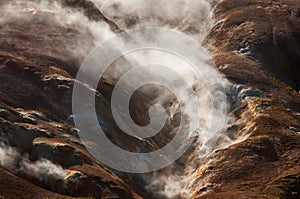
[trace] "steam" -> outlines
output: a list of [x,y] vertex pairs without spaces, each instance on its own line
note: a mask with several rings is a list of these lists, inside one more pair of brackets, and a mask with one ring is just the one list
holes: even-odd
[[[14,0],[1,6],[0,21],[0,25],[18,22],[26,24],[30,24],[34,21],[37,21],[45,25],[45,34],[52,34],[59,35],[65,39],[57,47],[61,54],[65,54],[70,57],[77,58],[79,57],[79,61],[83,61],[86,55],[97,45],[116,34],[111,29],[110,25],[103,20],[95,21],[88,18],[81,9],[70,8],[65,6],[56,1],[40,1]],[[67,33],[59,30],[59,28],[71,29],[75,34]],[[50,40],[53,39],[44,35],[38,35],[42,38]],[[58,27],[56,32],[52,33],[53,29],[50,27]],[[47,32],[47,25],[49,28],[49,32]],[[41,49],[46,47],[44,46],[40,46]]]
[[[222,125],[217,121],[213,121],[215,128],[210,128],[208,110],[210,102],[205,100],[209,93],[203,92],[203,82],[195,75],[195,71],[191,70],[189,66],[172,56],[166,54],[144,51],[124,56],[126,60],[130,60],[132,65],[142,65],[151,64],[147,62],[151,56],[151,62],[170,66],[182,75],[193,84],[198,93],[199,104],[201,104],[201,112],[195,113],[193,109],[185,113],[192,121],[194,113],[201,115],[201,127],[197,129],[195,146],[194,151],[185,155],[187,160],[184,160],[160,171],[149,174],[139,175],[147,184],[146,189],[150,193],[156,198],[166,198],[171,199],[180,198],[181,193],[184,186],[190,179],[200,163],[193,165],[194,162],[201,162],[215,148],[229,145],[234,142],[228,138],[225,143],[216,146],[217,139],[221,136],[222,130],[217,127]],[[113,21],[122,29],[127,30],[136,28],[151,27],[165,27],[181,31],[187,34],[201,43],[214,21],[210,16],[212,7],[211,6],[212,1],[198,0],[194,1],[190,0],[177,0],[173,1],[163,0],[146,1],[128,0],[129,1],[116,0],[112,1],[94,0],[97,5],[106,17]],[[208,70],[201,69],[203,74],[209,80],[208,85],[211,90],[213,85],[219,85],[224,88],[230,85],[226,79],[222,78],[211,63],[211,58],[206,51],[198,55],[198,59],[202,60],[204,64],[211,64]],[[159,90],[157,98],[152,101],[163,103],[172,101],[172,97],[163,91],[165,90]],[[116,61],[113,66],[113,70],[108,74],[115,74],[114,78],[119,79],[127,70],[116,72],[121,64]],[[178,107],[175,102],[167,111],[169,119],[178,113]],[[149,71],[137,77],[142,79],[149,75],[157,77],[161,75],[159,71]],[[177,88],[182,91],[179,97],[181,99],[189,98],[190,96],[186,94],[187,88]],[[226,102],[215,100],[218,106],[227,107]],[[171,125],[169,129],[176,129],[176,126]],[[141,43],[148,38],[141,38]],[[191,55],[194,51],[191,49]],[[147,94],[146,90],[142,91]],[[129,86],[131,81],[128,81]],[[164,137],[159,138],[164,140]],[[189,166],[188,160],[191,164]],[[221,79],[223,80],[217,83]]]
[[[203,40],[214,21],[211,18],[211,1],[201,0],[108,0],[94,0],[94,2],[107,18],[113,21],[122,29],[127,30],[135,28],[148,27],[165,27],[181,31],[187,34],[199,42]],[[65,35],[62,35],[66,38],[61,45],[60,50],[65,51],[70,56],[78,58],[82,61],[91,50],[104,41],[116,35],[107,22],[91,20],[79,9],[65,7],[55,1],[32,1],[18,0],[16,1],[11,1],[3,6],[0,15],[5,16],[0,18],[0,25],[18,20],[24,20],[28,22],[37,16],[50,26],[55,26],[74,29],[83,37],[75,36],[75,38],[69,38]],[[199,103],[203,104],[202,112],[196,113],[192,110],[188,110],[187,114],[192,119],[194,114],[201,114],[203,119],[201,124],[204,129],[208,129],[208,121],[206,108],[210,102],[206,101],[208,93],[200,92],[204,86],[200,79],[194,76],[194,71],[188,69],[187,64],[167,55],[162,57],[154,52],[141,52],[135,54],[124,56],[114,62],[105,74],[105,78],[117,80],[127,71],[135,65],[147,64],[147,57],[152,57],[151,61],[156,60],[161,64],[172,65],[174,69],[185,76],[193,85],[199,96]],[[146,187],[150,193],[157,193],[157,197],[164,197],[169,199],[178,198],[183,187],[188,181],[196,167],[191,166],[187,167],[186,162],[183,164],[180,163],[156,173],[146,174],[141,177],[148,183]],[[63,179],[66,174],[63,168],[50,162],[49,160],[43,159],[36,162],[32,162],[27,158],[21,155],[14,149],[10,147],[0,146],[0,161],[2,166],[12,171],[18,171],[47,182],[49,175],[56,179]],[[218,137],[221,133],[219,128],[210,129],[209,135],[203,133],[202,129],[198,129],[197,135],[197,139],[193,153],[195,154],[194,160],[206,157],[215,143],[214,137]],[[213,67],[210,57],[206,51],[205,53],[198,55],[205,65],[211,65],[211,70],[202,71],[206,78],[209,79],[209,86],[218,84],[224,87],[229,86],[227,80],[222,78],[223,82],[217,82],[221,76]],[[163,103],[171,101],[170,95],[164,93],[164,90],[159,90],[158,97],[152,101]],[[175,102],[168,110],[170,118],[174,117],[178,111],[178,107]],[[188,100],[186,88],[182,88],[181,97]],[[160,76],[159,71],[153,71],[144,75],[153,75]],[[216,99],[216,103],[220,106],[226,106],[226,103],[220,102]],[[116,45],[127,45],[125,41]],[[147,91],[143,91],[147,96]],[[146,38],[142,38],[141,42]]]
[[155,194],[153,195],[159,198],[162,196],[163,196],[166,198],[177,198],[181,191],[183,186],[187,183],[187,179],[183,174],[182,176],[178,175],[165,175],[159,176],[159,174],[155,174],[157,175],[154,175],[151,182],[146,188],[150,190],[156,190]]
[[174,0],[170,2],[169,0],[129,0],[125,1],[121,0],[116,0],[112,1],[108,0],[94,0],[95,4],[100,8],[104,15],[113,21],[122,29],[128,29],[148,27],[163,27],[172,28],[186,33],[200,41],[206,34],[212,21],[210,20],[211,6],[210,2],[205,0]]
[[66,175],[66,173],[65,171],[61,166],[54,164],[50,161],[46,159],[42,159],[37,161],[33,163],[30,161],[26,159],[22,159],[24,160],[20,163],[23,167],[24,171],[27,175],[31,175],[42,181],[46,182],[49,178],[49,177],[55,179],[59,179],[63,180]]
[[45,183],[54,182],[57,180],[63,180],[66,175],[67,177],[67,173],[61,166],[57,165],[46,159],[41,159],[37,161],[34,162],[30,161],[26,155],[21,155],[15,148],[7,146],[3,144],[0,144],[0,166],[14,173],[28,176],[32,178],[37,179],[41,182]]

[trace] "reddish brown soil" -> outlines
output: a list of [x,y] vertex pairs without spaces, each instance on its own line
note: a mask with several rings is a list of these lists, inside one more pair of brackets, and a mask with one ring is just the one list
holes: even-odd
[[21,178],[16,176],[9,172],[1,168],[0,169],[0,176],[1,174],[0,183],[0,198],[6,199],[21,198],[19,199],[38,198],[49,198],[58,199],[71,198],[66,196],[54,193],[47,190],[39,187]]

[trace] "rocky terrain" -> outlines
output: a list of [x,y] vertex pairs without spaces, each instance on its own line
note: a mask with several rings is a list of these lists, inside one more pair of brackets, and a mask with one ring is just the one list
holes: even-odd
[[300,41],[299,17],[300,1],[245,1],[223,0],[214,7],[214,15],[216,22],[206,41],[213,56],[216,64],[220,71],[233,82],[240,85],[248,86],[254,89],[258,89],[262,92],[249,92],[239,105],[233,111],[239,120],[226,131],[234,136],[241,134],[248,134],[247,139],[226,149],[220,150],[213,154],[206,166],[199,169],[194,175],[194,180],[187,187],[196,191],[191,198],[299,198],[299,176],[300,172],[299,157],[300,148],[299,129],[300,116],[299,112],[300,106],[300,97],[295,88],[295,81],[299,81]]
[[[78,136],[79,129],[75,128],[72,119],[72,89],[77,70],[85,57],[99,39],[83,22],[79,25],[73,21],[63,21],[64,13],[59,14],[51,10],[21,6],[9,10],[8,1],[0,1],[0,138],[1,142],[0,159],[0,198],[72,198],[76,197],[99,198],[161,198],[146,190],[139,175],[121,174],[106,167],[94,158],[85,148]],[[202,161],[185,184],[181,198],[300,198],[300,99],[298,82],[300,81],[300,0],[280,0],[276,1],[266,0],[223,0],[214,2],[213,15],[215,21],[204,42],[219,70],[233,85],[228,95],[232,106],[230,114],[237,119],[223,132],[237,142],[229,147],[216,150],[206,159]],[[104,16],[90,0],[63,0],[59,1],[66,9],[79,11],[85,16],[84,20],[91,20],[96,23],[105,23],[110,32],[115,33],[122,31],[115,22]],[[115,143],[135,152],[141,142],[122,135],[109,116],[103,118],[111,128],[105,132]],[[98,111],[105,115],[110,111],[109,100],[114,84],[111,80],[101,79],[96,97]],[[147,96],[136,94],[132,102],[135,109],[133,117],[140,123],[144,123],[147,118],[143,113]],[[184,158],[177,163],[185,162],[185,167],[197,160],[189,162]]]

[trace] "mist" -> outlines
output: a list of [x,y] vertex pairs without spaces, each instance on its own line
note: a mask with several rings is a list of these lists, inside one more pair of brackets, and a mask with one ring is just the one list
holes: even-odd
[[41,159],[34,162],[30,161],[27,154],[22,154],[12,147],[0,143],[0,166],[16,174],[29,176],[31,178],[36,179],[43,183],[53,183],[58,180],[63,180],[67,176],[67,172],[59,165],[57,165],[46,159]]
[[[187,139],[192,138],[196,140],[192,146],[194,150],[188,153],[178,162],[163,170],[147,174],[140,174],[139,177],[147,183],[145,187],[146,191],[158,198],[166,198],[171,199],[180,198],[183,188],[190,178],[197,165],[188,166],[187,160],[192,162],[199,161],[209,155],[213,150],[217,148],[216,143],[222,132],[229,124],[227,119],[224,126],[217,115],[207,113],[213,102],[218,109],[227,110],[228,103],[218,100],[218,95],[224,96],[224,91],[220,91],[216,85],[225,89],[231,85],[215,68],[208,52],[203,48],[202,54],[196,55],[195,59],[200,59],[203,67],[199,66],[202,74],[208,81],[208,90],[203,89],[204,83],[187,64],[168,54],[147,51],[143,51],[124,56],[114,62],[106,72],[103,77],[116,81],[121,78],[122,74],[137,66],[155,62],[170,66],[188,80],[196,91],[197,103],[202,106],[200,112],[196,112],[192,109],[186,110],[184,113],[188,119],[192,121],[196,114],[200,116],[200,126],[193,129],[194,135],[187,135]],[[149,1],[143,0],[93,0],[105,17],[115,23],[122,32],[137,28],[150,27],[161,27],[183,32],[198,42],[202,42],[214,22],[211,17],[212,1],[198,0],[176,0],[172,1],[166,0],[153,0]],[[15,20],[31,20],[36,15],[45,13],[44,22],[50,26],[54,24],[58,26],[75,29],[83,36],[65,40],[62,46],[68,55],[77,59],[82,62],[92,49],[106,40],[113,37],[117,34],[105,20],[94,20],[85,15],[83,10],[64,6],[57,1],[28,1],[19,0],[11,1],[3,7],[2,13],[5,17],[0,17],[0,25]],[[20,171],[38,178],[42,181],[47,181],[50,175],[55,179],[63,179],[66,173],[61,167],[52,163],[48,160],[43,159],[36,162],[30,162],[28,158],[21,156],[15,149],[8,147],[0,147],[0,165],[12,171]],[[158,89],[158,97],[152,101],[161,105],[174,100],[163,90]],[[178,87],[179,98],[187,103],[190,99],[189,88],[183,87]],[[172,118],[179,110],[179,105],[175,103],[167,109],[168,117]],[[149,70],[136,79],[148,76],[161,77],[160,71],[154,71]],[[216,91],[214,100],[210,99],[211,91]],[[149,91],[143,89],[144,95],[149,95]],[[210,123],[211,116],[218,119]],[[125,39],[119,46],[127,44]],[[169,124],[172,128],[176,129],[176,125]],[[227,147],[232,141],[227,139]],[[163,74],[166,78],[171,78],[167,74]],[[148,38],[141,38],[141,43]],[[132,85],[129,80],[126,85]]]
[[210,14],[212,9],[211,6],[210,1],[200,0],[192,1],[194,0],[175,0],[171,2],[167,0],[155,0],[151,1],[143,0],[139,1],[135,0],[130,0],[126,1],[118,0],[111,1],[107,0],[93,0],[106,17],[113,21],[123,30],[130,29],[148,27],[163,27],[175,29],[183,32],[191,36],[195,39],[199,41],[203,39],[212,22]]
[[[49,32],[52,27],[59,27],[67,29],[72,29],[77,34],[73,34],[72,38],[64,33],[58,33],[65,38],[57,47],[67,58],[76,59],[80,64],[91,50],[102,42],[115,35],[109,24],[103,20],[93,20],[88,17],[81,8],[73,8],[62,5],[59,1],[47,1],[33,0],[29,1],[25,0],[12,0],[4,4],[1,8],[0,21],[0,25],[15,23],[31,24],[33,21],[37,21],[49,27]],[[46,39],[52,39],[47,35],[40,35],[39,37]],[[58,54],[53,56],[60,56]],[[40,46],[42,49],[44,46]]]

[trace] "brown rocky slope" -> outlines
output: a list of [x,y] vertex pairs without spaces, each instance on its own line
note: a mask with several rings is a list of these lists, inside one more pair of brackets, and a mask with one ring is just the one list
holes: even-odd
[[[215,24],[204,42],[210,51],[219,70],[234,84],[232,101],[233,111],[238,120],[225,132],[233,137],[244,137],[243,141],[225,149],[215,151],[197,171],[185,187],[193,198],[300,198],[300,98],[295,89],[294,80],[299,80],[300,46],[300,2],[296,0],[242,0],[223,0],[216,3],[214,10]],[[87,46],[86,53],[94,47],[93,39],[86,41],[87,35],[93,35],[89,31],[81,32],[75,27],[66,27],[50,20],[55,15],[47,11],[25,9],[17,10],[19,17],[0,22],[0,135],[2,143],[12,146],[5,153],[17,158],[15,163],[6,164],[2,158],[1,163],[6,170],[0,169],[0,198],[60,198],[67,197],[122,198],[140,198],[136,191],[90,155],[83,146],[77,135],[77,130],[66,120],[71,114],[71,96],[76,70],[85,55],[78,56],[71,51],[78,43]],[[90,1],[72,1],[66,0],[62,3],[73,8],[83,7],[88,17],[97,21],[106,21],[114,32],[120,31],[115,24],[104,17],[93,5]],[[38,166],[42,162],[57,167],[62,176],[53,177],[43,170],[44,167],[38,167],[43,175],[39,177],[19,168],[29,162]],[[97,100],[107,103],[108,97],[104,91],[111,91],[111,85],[101,82],[100,87],[103,96],[99,93]],[[99,107],[100,110],[107,111],[107,107]],[[71,41],[80,41],[73,45]],[[2,19],[5,15],[0,13]],[[4,4],[0,4],[2,10]]]
[[243,99],[234,112],[238,119],[236,123],[226,131],[236,136],[240,134],[248,135],[247,139],[226,149],[220,150],[211,155],[208,163],[202,167],[194,174],[193,181],[185,187],[194,191],[192,198],[288,198],[300,198],[300,166],[299,162],[300,152],[300,113],[300,97],[295,88],[295,81],[299,81],[300,73],[300,1],[294,1],[242,0],[244,1],[224,0],[218,3],[213,10],[216,23],[207,38],[206,43],[209,48],[220,71],[234,83],[255,89],[259,89],[262,93],[249,92],[241,98]]
[[[8,148],[4,147],[1,152],[1,165],[9,171],[1,170],[0,187],[0,197],[9,198],[64,198],[68,196],[75,197],[108,198],[140,198],[126,183],[92,157],[79,140],[76,128],[66,121],[67,117],[71,115],[71,102],[72,86],[74,82],[73,76],[81,59],[65,47],[75,41],[82,40],[86,36],[75,27],[71,28],[58,23],[54,20],[48,20],[55,17],[53,12],[47,10],[31,9],[24,6],[14,11],[18,14],[8,17],[9,13],[4,11],[5,2],[1,2],[0,7],[1,11],[0,41],[0,129],[1,143],[11,146]],[[93,41],[86,41],[85,48],[93,49]],[[53,175],[47,169],[48,167],[59,170]],[[105,20],[98,11],[96,15],[101,18],[95,20]],[[97,10],[95,7],[91,9]]]

